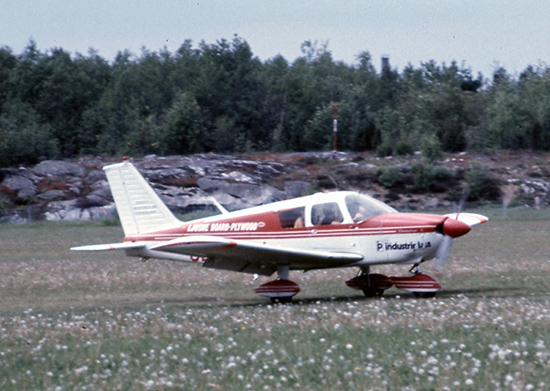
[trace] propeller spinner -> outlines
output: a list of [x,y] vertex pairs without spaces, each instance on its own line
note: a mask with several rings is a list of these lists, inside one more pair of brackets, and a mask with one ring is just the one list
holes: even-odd
[[450,248],[453,243],[455,238],[462,236],[468,233],[471,229],[469,224],[453,218],[449,217],[442,223],[441,232],[444,235],[443,240],[437,251],[434,265],[437,272],[442,273],[444,269]]

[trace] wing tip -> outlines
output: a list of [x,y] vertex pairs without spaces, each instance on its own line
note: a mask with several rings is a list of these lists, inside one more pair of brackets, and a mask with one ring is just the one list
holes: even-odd
[[73,251],[104,251],[123,250],[127,249],[144,247],[145,245],[144,243],[124,242],[119,243],[105,244],[90,245],[71,247],[70,250]]

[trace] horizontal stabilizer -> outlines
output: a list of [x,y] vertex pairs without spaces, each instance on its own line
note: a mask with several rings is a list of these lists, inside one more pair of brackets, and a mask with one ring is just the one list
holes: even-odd
[[123,242],[121,243],[102,244],[94,245],[90,245],[75,247],[70,248],[73,251],[102,251],[123,250],[141,248],[145,247],[146,244],[143,242],[138,243],[130,242]]

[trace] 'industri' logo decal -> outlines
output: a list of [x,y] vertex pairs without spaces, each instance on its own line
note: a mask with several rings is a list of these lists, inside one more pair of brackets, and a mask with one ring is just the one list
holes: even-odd
[[392,242],[384,242],[377,241],[377,251],[394,251],[405,250],[414,251],[431,247],[431,242],[406,242],[402,243]]

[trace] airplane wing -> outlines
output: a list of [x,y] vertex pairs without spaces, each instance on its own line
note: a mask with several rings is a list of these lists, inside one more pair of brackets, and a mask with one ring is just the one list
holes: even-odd
[[362,255],[355,253],[336,252],[298,249],[254,243],[249,241],[233,240],[221,237],[203,236],[187,236],[164,242],[128,242],[83,246],[70,248],[74,251],[97,251],[126,250],[128,255],[139,256],[145,258],[155,258],[182,261],[191,261],[201,259],[203,267],[264,275],[270,275],[277,271],[277,265],[289,265],[291,270],[306,270],[335,267],[353,263],[363,259]]
[[262,244],[253,242],[227,239],[222,237],[202,236],[190,236],[176,239],[149,247],[152,253],[173,253],[205,258],[204,267],[265,275],[272,275],[277,269],[277,265],[289,265],[292,270],[302,270],[335,267],[353,263],[362,260],[363,256],[356,253],[352,253],[306,250]]

